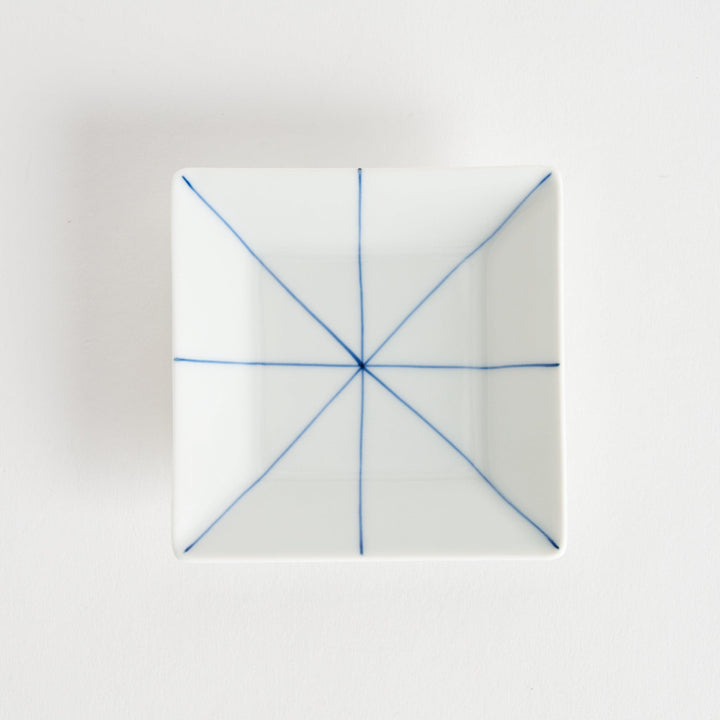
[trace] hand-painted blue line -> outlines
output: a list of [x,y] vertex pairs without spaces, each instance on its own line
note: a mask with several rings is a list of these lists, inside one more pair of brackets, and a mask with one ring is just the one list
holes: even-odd
[[359,551],[361,555],[364,554],[363,514],[363,446],[364,424],[365,383],[365,374],[364,369],[361,375],[361,393],[360,416],[359,464],[358,499],[359,540]]
[[523,518],[544,536],[555,548],[559,548],[558,544],[554,541],[552,537],[527,515],[521,510],[493,483],[489,479],[467,455],[454,443],[418,411],[381,380],[371,371],[366,366],[365,371],[402,404],[414,414],[440,437],[462,457],[495,492],[504,501]]
[[364,307],[363,286],[361,241],[362,235],[362,168],[358,168],[357,172],[358,176],[358,267],[359,281],[360,303],[360,318],[361,340],[360,346],[361,350],[360,355],[361,363],[364,359]]
[[184,552],[186,553],[192,549],[237,503],[241,499],[253,488],[265,478],[268,474],[277,464],[292,448],[323,413],[352,381],[360,371],[359,367],[351,376],[332,396],[303,428],[295,438],[290,443],[259,477],[241,492],[228,506],[196,539],[185,548]]
[[309,308],[275,273],[257,254],[229,223],[194,187],[186,177],[181,177],[190,189],[203,203],[225,226],[257,261],[300,306],[320,325],[347,351],[356,362],[360,362],[359,358],[340,337]]
[[280,362],[258,361],[238,361],[175,357],[174,362],[209,364],[255,366],[286,367],[313,367],[334,368],[332,367],[345,368],[356,367],[356,363],[322,363],[300,362]]
[[462,370],[495,370],[521,368],[554,368],[559,367],[559,363],[525,363],[490,365],[464,365],[442,364],[393,364],[391,363],[379,364],[374,363],[368,367],[379,368],[394,368],[417,369],[446,369],[451,370],[455,369]]
[[467,261],[499,233],[502,229],[524,204],[536,191],[538,188],[550,178],[552,173],[548,173],[523,197],[499,225],[495,229],[494,231],[450,269],[440,280],[413,308],[401,321],[377,348],[366,360],[368,363],[389,341],[402,327],[409,319],[466,261]]

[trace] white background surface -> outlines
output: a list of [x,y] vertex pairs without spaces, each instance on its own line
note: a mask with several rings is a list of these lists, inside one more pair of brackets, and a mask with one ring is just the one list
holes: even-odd
[[[720,13],[712,3],[291,2],[3,2],[0,41],[2,83],[0,149],[0,717],[495,718],[713,717],[718,707],[718,569],[720,298],[719,202]],[[169,184],[171,173],[181,166],[511,164],[552,163],[563,175],[565,195],[565,301],[569,540],[566,556],[554,562],[481,562],[382,564],[196,565],[178,563],[170,546],[170,381]]]

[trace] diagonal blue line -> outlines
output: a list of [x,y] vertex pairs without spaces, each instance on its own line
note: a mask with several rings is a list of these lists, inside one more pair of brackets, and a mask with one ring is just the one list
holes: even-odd
[[379,352],[410,318],[467,260],[468,260],[497,235],[508,222],[534,193],[539,187],[549,179],[552,173],[548,173],[526,194],[491,234],[465,256],[443,276],[439,282],[422,298],[366,360],[367,363]]
[[523,368],[554,368],[559,367],[559,363],[522,363],[510,364],[488,365],[465,365],[443,364],[395,364],[391,363],[385,364],[377,364],[373,363],[370,367],[377,368],[394,368],[417,369],[431,369],[486,370],[493,370]]
[[174,359],[175,362],[207,364],[231,365],[250,366],[292,367],[301,367],[346,368],[356,367],[356,364],[344,363],[321,363],[299,362],[280,362],[258,361],[240,361],[176,357]]
[[238,502],[244,496],[263,479],[292,448],[323,413],[352,381],[360,371],[359,367],[352,375],[332,396],[303,428],[295,438],[290,443],[259,477],[240,493],[220,515],[191,543],[184,549],[185,554],[192,549]]
[[359,537],[359,551],[361,555],[364,554],[363,512],[363,452],[364,418],[365,388],[365,372],[361,372],[361,394],[360,417],[359,463],[358,501]]
[[360,362],[359,357],[340,339],[338,335],[311,310],[271,269],[257,254],[220,213],[199,193],[184,175],[182,178],[189,188],[205,205],[226,227],[246,249],[258,262],[299,305],[320,325],[347,351],[356,362]]
[[362,168],[358,168],[358,260],[359,287],[360,297],[360,317],[361,339],[361,350],[360,355],[361,363],[364,359],[364,306],[363,285],[362,262],[361,240],[362,236]]
[[462,450],[419,412],[387,385],[369,370],[366,365],[365,371],[379,383],[384,388],[422,421],[440,437],[462,457],[480,476],[495,492],[497,495],[530,524],[538,530],[555,548],[559,548],[558,544],[554,541],[552,537],[527,515],[521,510],[494,484],[489,479]]

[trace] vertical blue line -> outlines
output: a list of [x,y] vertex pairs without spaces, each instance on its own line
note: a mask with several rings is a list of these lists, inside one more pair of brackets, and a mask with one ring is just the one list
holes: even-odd
[[363,461],[363,446],[364,424],[364,409],[365,387],[365,373],[363,369],[361,373],[361,394],[360,417],[359,465],[358,503],[359,533],[359,551],[362,556],[364,553],[363,520],[363,488],[362,483]]
[[363,516],[362,491],[363,452],[364,418],[365,380],[364,363],[364,300],[362,268],[362,168],[358,168],[357,172],[358,182],[358,269],[360,300],[360,329],[361,333],[360,354],[361,382],[360,423],[359,454],[358,495],[359,550],[360,554],[364,555]]
[[361,347],[360,358],[361,362],[364,362],[364,300],[363,287],[361,242],[362,232],[362,168],[358,168],[357,172],[358,176],[358,268],[359,280],[360,302],[360,318],[361,340],[360,349]]

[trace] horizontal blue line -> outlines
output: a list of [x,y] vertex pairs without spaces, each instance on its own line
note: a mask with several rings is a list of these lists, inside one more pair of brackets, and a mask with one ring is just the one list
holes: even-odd
[[480,469],[463,451],[418,411],[400,396],[391,388],[373,373],[366,366],[365,371],[377,382],[432,430],[462,457],[503,501],[508,505],[537,530],[558,550],[559,546],[551,536],[526,514],[515,505]]
[[395,368],[418,369],[456,369],[479,370],[493,370],[519,368],[552,368],[559,367],[559,363],[524,363],[491,365],[464,365],[442,364],[372,364],[367,367],[380,368]]
[[322,363],[300,362],[281,362],[259,361],[239,361],[175,357],[174,362],[229,365],[254,366],[287,367],[329,367],[348,368],[357,367],[357,363]]

